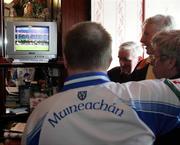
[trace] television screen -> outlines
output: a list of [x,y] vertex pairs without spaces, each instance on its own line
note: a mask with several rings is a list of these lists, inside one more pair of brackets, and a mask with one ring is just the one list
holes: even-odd
[[28,61],[38,62],[40,61],[45,62],[49,61],[49,60],[57,58],[57,26],[56,22],[52,22],[32,21],[8,21],[6,27],[6,39],[7,41],[5,49],[6,58],[12,58],[13,60],[17,60],[17,62],[30,62]]
[[49,49],[49,27],[44,26],[16,26],[15,29],[15,50],[18,51],[27,51],[31,50],[38,51],[42,50],[43,51],[48,51]]

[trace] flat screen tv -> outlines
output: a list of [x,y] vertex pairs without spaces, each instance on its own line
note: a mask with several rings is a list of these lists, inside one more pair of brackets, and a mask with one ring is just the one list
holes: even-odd
[[38,22],[32,21],[8,21],[6,25],[6,45],[5,50],[6,58],[11,58],[15,60],[32,60],[36,61],[43,60],[48,60],[53,59],[57,57],[57,27],[56,22],[44,22],[36,21]]

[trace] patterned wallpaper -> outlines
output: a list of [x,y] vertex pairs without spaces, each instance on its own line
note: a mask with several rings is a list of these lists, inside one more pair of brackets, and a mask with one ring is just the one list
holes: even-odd
[[143,0],[93,0],[91,1],[92,7],[91,5],[92,10],[91,13],[92,21],[95,21],[100,23],[105,26],[106,29],[111,33],[113,40],[113,54],[112,52],[113,58],[112,67],[119,63],[117,57],[118,48],[120,44],[126,41],[134,41],[139,42],[141,34],[142,14],[142,4]]

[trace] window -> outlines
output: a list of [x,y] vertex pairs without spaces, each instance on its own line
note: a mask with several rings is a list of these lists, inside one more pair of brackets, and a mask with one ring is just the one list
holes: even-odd
[[159,14],[170,15],[174,17],[176,25],[176,28],[180,29],[180,21],[178,21],[179,19],[180,7],[179,9],[180,1],[178,0],[145,0],[145,18],[147,18],[154,15]]
[[[141,27],[143,18],[145,15],[145,18],[158,14],[172,15],[175,19],[176,20],[178,20],[178,16],[180,9],[179,10],[180,1],[178,0],[91,0],[91,20],[93,21],[100,22],[110,33],[112,37],[113,41],[112,51],[113,61],[109,69],[115,66],[119,65],[118,57],[118,53],[119,45],[124,42],[127,41],[134,41],[138,43],[140,42],[141,32]],[[176,21],[177,27],[180,27],[180,20],[178,24]]]

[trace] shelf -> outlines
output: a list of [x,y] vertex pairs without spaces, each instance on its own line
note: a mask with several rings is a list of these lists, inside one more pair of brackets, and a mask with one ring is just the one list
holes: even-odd
[[17,114],[9,114],[11,113],[3,115],[2,115],[0,119],[0,122],[5,122],[3,123],[11,121],[20,122],[26,122],[27,119],[29,115],[28,113],[24,114],[20,114],[16,115]]
[[[36,18],[20,17],[4,17],[6,21],[46,21],[44,19]],[[49,21],[50,21],[50,20],[49,19]]]
[[45,67],[43,66],[48,67],[62,67],[63,69],[64,65],[63,61],[57,61],[59,62],[55,62],[43,63],[0,63],[0,68],[13,67],[33,67],[38,66],[36,67],[40,66],[38,67]]

